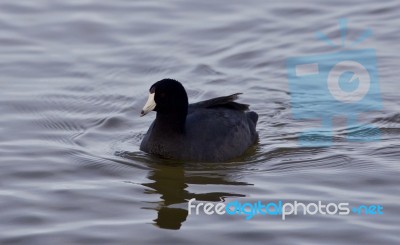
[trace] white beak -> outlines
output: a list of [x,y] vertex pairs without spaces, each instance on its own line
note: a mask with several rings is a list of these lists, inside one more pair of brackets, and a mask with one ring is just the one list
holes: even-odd
[[156,107],[156,104],[154,99],[155,93],[149,93],[149,95],[148,99],[141,112],[141,117],[145,115],[151,111]]

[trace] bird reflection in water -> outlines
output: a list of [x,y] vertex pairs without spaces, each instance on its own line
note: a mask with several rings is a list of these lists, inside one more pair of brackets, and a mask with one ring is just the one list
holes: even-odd
[[152,169],[149,174],[148,179],[153,182],[142,184],[151,189],[146,192],[148,194],[161,194],[161,200],[157,203],[155,207],[145,207],[143,208],[156,210],[158,214],[157,218],[153,220],[155,225],[161,228],[178,230],[186,220],[188,215],[187,206],[187,201],[193,198],[199,201],[203,201],[218,202],[223,201],[225,197],[246,197],[242,194],[222,192],[200,193],[193,193],[187,190],[188,185],[221,185],[221,189],[226,185],[251,185],[245,182],[233,181],[238,176],[230,175],[228,171],[220,172],[219,170],[217,175],[214,171],[201,171],[186,170],[184,164],[171,164],[160,163],[151,165]]

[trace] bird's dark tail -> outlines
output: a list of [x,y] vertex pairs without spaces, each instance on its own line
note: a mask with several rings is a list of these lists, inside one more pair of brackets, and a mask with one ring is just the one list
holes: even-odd
[[255,125],[257,124],[258,118],[258,114],[256,112],[252,111],[248,112],[246,112],[246,114],[247,118],[251,120],[254,124]]

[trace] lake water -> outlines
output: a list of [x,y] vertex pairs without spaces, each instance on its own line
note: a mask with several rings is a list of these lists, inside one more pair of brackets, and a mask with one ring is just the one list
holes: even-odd
[[[33,1],[0,1],[0,244],[243,244],[247,243],[292,244],[399,244],[400,196],[400,128],[399,97],[400,3],[396,1],[210,1],[96,1],[92,0],[54,1],[47,0]],[[354,41],[366,29],[370,28],[374,34],[356,47],[376,49],[382,109],[360,114],[362,121],[376,126],[380,131],[380,141],[356,142],[346,140],[346,118],[335,117],[332,128],[334,140],[330,147],[301,147],[298,140],[299,133],[322,122],[294,119],[293,113],[286,64],[287,58],[323,54],[342,50],[315,38],[315,33],[320,30],[337,43],[341,42],[338,20],[347,17],[347,38]],[[139,145],[155,114],[139,117],[150,87],[156,81],[168,77],[176,79],[183,83],[192,102],[243,91],[240,101],[249,104],[259,115],[259,143],[244,156],[231,162],[214,164],[180,164],[151,157],[139,151]],[[256,216],[248,221],[244,215],[188,215],[187,201],[193,198],[199,201],[214,203],[272,201],[295,202],[347,202],[351,205],[382,205],[383,215],[290,215],[284,221],[278,216]]]

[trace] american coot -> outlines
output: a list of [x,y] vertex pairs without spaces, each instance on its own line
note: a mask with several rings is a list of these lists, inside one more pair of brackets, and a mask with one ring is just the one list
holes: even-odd
[[153,110],[157,112],[156,118],[151,125],[141,143],[140,149],[145,152],[165,158],[187,161],[206,162],[216,162],[225,161],[241,155],[252,145],[257,141],[258,135],[256,131],[256,125],[258,118],[258,114],[252,111],[247,112],[249,105],[234,102],[238,97],[239,93],[190,104],[188,104],[188,99],[187,94],[182,84],[175,80],[171,79],[163,79],[152,85],[149,91],[149,97],[141,113],[141,117]]

